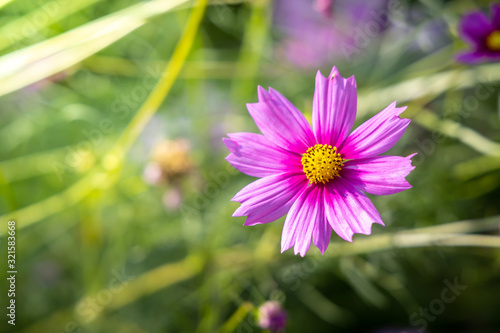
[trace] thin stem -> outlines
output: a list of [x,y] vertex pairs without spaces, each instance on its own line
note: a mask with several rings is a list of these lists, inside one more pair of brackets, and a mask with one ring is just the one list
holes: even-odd
[[500,247],[500,237],[487,235],[462,235],[466,233],[500,229],[500,216],[494,216],[480,220],[468,220],[430,227],[418,228],[412,230],[395,232],[390,234],[374,235],[364,239],[356,240],[352,243],[337,243],[331,244],[326,256],[331,257],[336,257],[369,253],[397,248],[429,247],[434,246],[445,246]]
[[243,44],[240,51],[240,55],[233,81],[232,95],[234,100],[238,100],[254,88],[253,80],[257,74],[262,56],[266,45],[266,41],[269,37],[269,33],[270,15],[269,11],[268,0],[257,0],[251,2],[252,7],[251,14],[245,29],[245,34],[243,40]]
[[218,332],[225,333],[229,333],[234,332],[243,320],[248,314],[248,313],[254,309],[254,307],[252,303],[248,302],[243,302],[233,314],[224,324]]
[[440,235],[441,237],[428,237],[431,235],[417,235],[421,237],[421,242],[413,242],[407,237],[399,237],[398,242],[399,247],[403,248],[408,247],[444,246],[476,247],[483,247],[500,248],[500,237],[488,235],[460,235],[455,234],[447,235]]
[[497,157],[500,157],[500,144],[488,139],[477,132],[454,121],[450,120],[443,120],[428,110],[422,109],[416,115],[414,119],[417,123],[429,130],[436,130],[447,136],[458,140],[477,151],[486,155]]
[[472,68],[466,69],[460,68],[442,72],[431,75],[423,75],[419,77],[409,79],[390,86],[378,88],[368,91],[363,91],[359,92],[358,105],[358,117],[363,117],[379,111],[397,99],[398,105],[427,96],[438,96],[447,90],[458,89],[463,89],[498,81],[500,80],[500,64],[488,64]]

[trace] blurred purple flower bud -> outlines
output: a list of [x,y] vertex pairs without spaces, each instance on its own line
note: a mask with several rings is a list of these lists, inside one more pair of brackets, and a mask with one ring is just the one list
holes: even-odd
[[164,176],[168,179],[175,178],[183,175],[189,171],[192,165],[190,154],[191,146],[188,140],[184,139],[178,139],[174,140],[165,140],[156,145],[153,150],[153,160],[159,164]]
[[273,332],[278,332],[282,331],[286,327],[287,313],[282,307],[281,303],[274,301],[268,301],[259,307],[258,312],[258,325],[263,329],[267,329]]

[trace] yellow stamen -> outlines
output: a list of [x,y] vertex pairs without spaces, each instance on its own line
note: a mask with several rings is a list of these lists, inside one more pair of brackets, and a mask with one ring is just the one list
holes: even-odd
[[486,40],[486,44],[487,48],[493,51],[500,51],[500,30],[495,30],[497,31],[493,31],[490,35],[487,36]]
[[320,182],[324,184],[339,176],[339,173],[342,169],[344,160],[337,151],[337,148],[330,145],[323,144],[317,144],[314,146],[309,148],[303,156],[301,160],[303,166],[303,170],[310,182],[315,184]]

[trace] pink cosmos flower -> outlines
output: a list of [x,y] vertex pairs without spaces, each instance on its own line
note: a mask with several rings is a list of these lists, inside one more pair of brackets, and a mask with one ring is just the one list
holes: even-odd
[[481,11],[476,11],[469,13],[463,17],[460,23],[459,31],[461,38],[471,45],[472,50],[468,51],[457,56],[457,60],[464,63],[477,63],[485,61],[500,61],[500,4],[493,4],[491,7],[491,18]]
[[397,108],[395,102],[350,133],[356,117],[357,95],[355,78],[343,79],[334,66],[327,79],[318,70],[313,102],[312,129],[303,115],[295,106],[279,93],[271,88],[267,91],[261,87],[258,88],[259,103],[246,104],[249,112],[263,135],[248,133],[234,133],[223,139],[230,153],[227,157],[228,162],[240,171],[248,175],[261,178],[244,187],[232,200],[242,203],[232,216],[247,216],[245,226],[271,222],[288,213],[284,225],[281,242],[281,252],[294,246],[294,252],[304,256],[310,247],[311,239],[323,254],[328,247],[332,229],[345,240],[351,241],[354,233],[370,234],[372,223],[384,224],[381,217],[371,201],[363,192],[379,195],[393,194],[412,187],[404,178],[415,168],[411,164],[411,155],[406,157],[394,156],[378,156],[391,148],[401,137],[411,120],[398,117],[407,107]]

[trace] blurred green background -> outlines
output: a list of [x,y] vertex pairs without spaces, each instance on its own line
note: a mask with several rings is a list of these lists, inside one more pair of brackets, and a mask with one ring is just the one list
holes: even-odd
[[[319,1],[293,0],[270,1],[80,0],[4,0],[0,2],[0,135],[1,307],[7,313],[7,221],[16,220],[16,326],[9,325],[5,314],[0,324],[0,332],[262,332],[255,321],[258,307],[267,300],[280,301],[288,314],[287,332],[500,332],[500,232],[500,64],[462,65],[453,60],[456,53],[467,48],[456,32],[460,17],[471,10],[488,10],[489,1],[335,1],[331,12],[318,11]],[[388,153],[395,155],[419,154],[413,158],[416,169],[407,177],[413,188],[393,196],[370,196],[387,226],[375,225],[371,236],[357,235],[351,244],[334,235],[324,257],[314,246],[303,259],[289,251],[281,255],[279,246],[283,221],[251,227],[243,226],[244,218],[230,216],[239,205],[229,200],[253,179],[234,170],[224,159],[228,153],[221,141],[227,132],[258,132],[244,105],[257,101],[257,85],[274,87],[310,117],[316,70],[326,75],[335,64],[344,78],[355,74],[358,87],[357,126],[393,101],[409,107],[402,116],[413,120],[400,142]],[[443,302],[443,290],[456,283],[465,286],[451,302]],[[428,318],[419,311],[427,307],[431,313]]]

